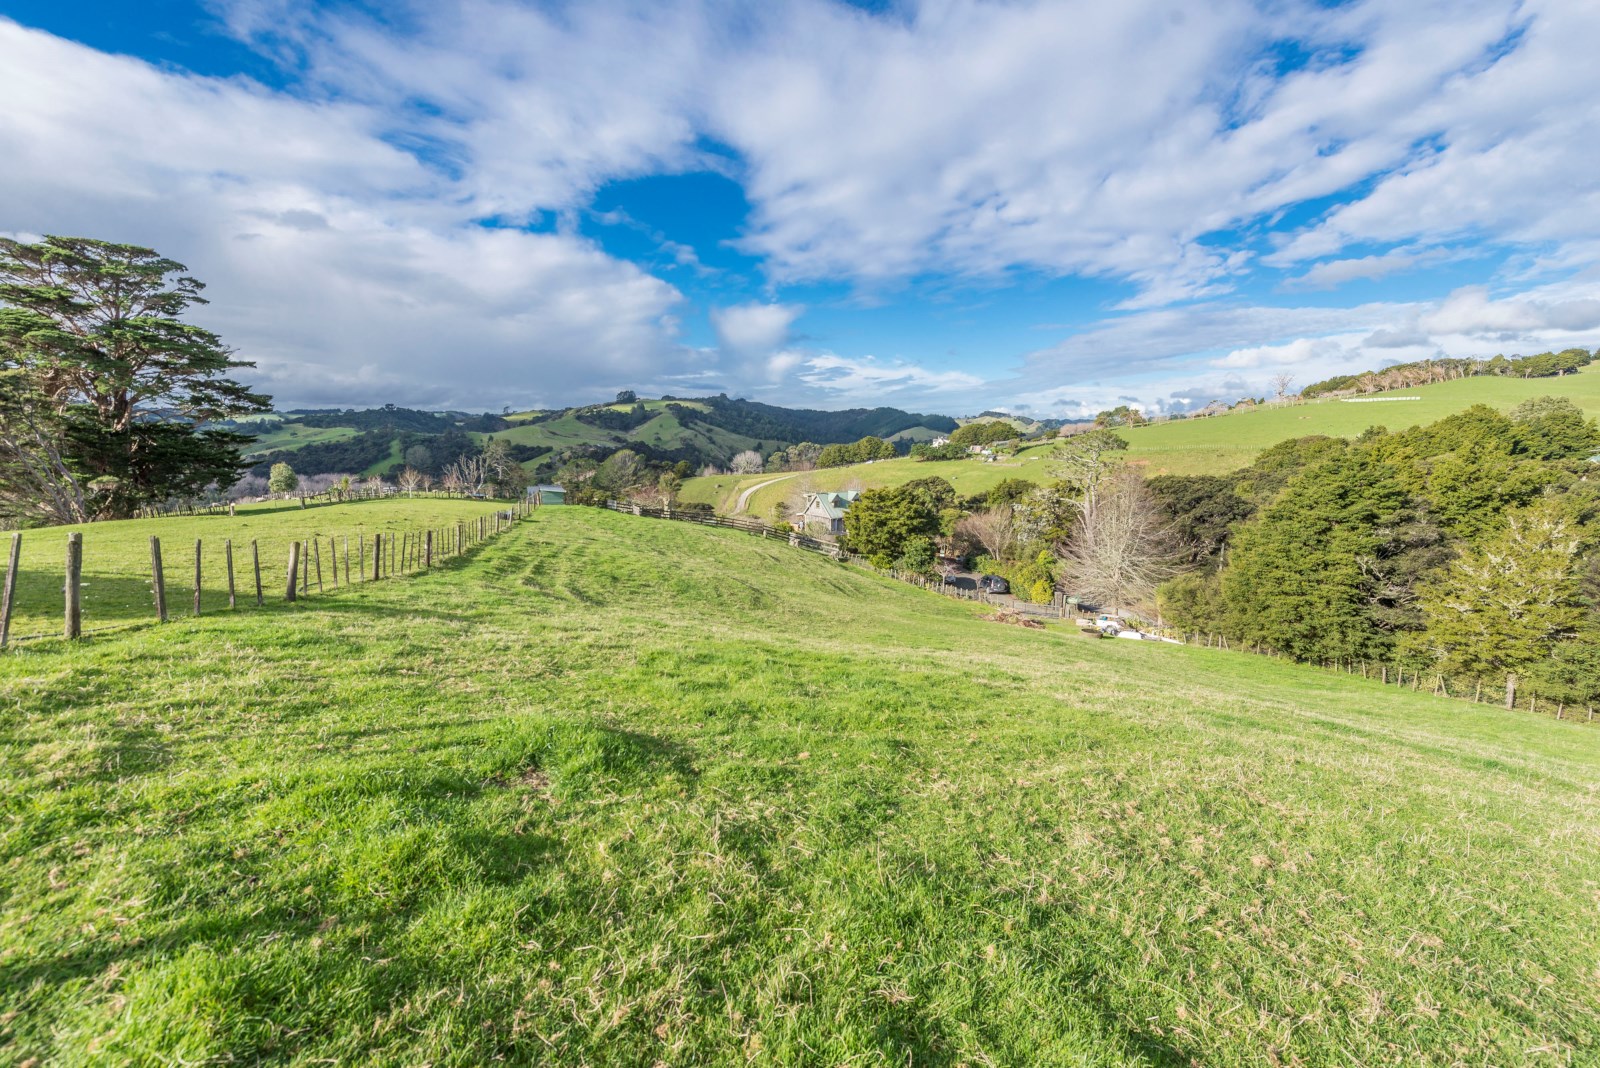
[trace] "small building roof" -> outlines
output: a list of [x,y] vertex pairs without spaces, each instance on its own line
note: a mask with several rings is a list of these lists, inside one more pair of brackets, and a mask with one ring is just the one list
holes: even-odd
[[860,496],[860,492],[855,490],[846,490],[807,494],[805,500],[804,514],[820,514],[830,519],[838,519],[842,517],[846,509]]

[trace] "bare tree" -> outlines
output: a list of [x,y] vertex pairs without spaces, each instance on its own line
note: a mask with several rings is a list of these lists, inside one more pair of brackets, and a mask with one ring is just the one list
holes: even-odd
[[745,450],[734,456],[731,462],[731,471],[736,474],[747,474],[762,473],[764,469],[764,463],[760,453],[754,450]]
[[955,529],[957,538],[969,539],[979,544],[995,559],[1008,560],[1017,547],[1018,533],[1014,519],[1014,511],[1010,505],[1003,505],[986,511],[973,513],[959,519]]
[[1281,402],[1285,400],[1294,380],[1294,376],[1285,372],[1281,372],[1271,377],[1271,384],[1273,388],[1275,399]]
[[401,490],[409,496],[413,495],[416,490],[423,487],[424,474],[408,464],[401,472],[398,478],[398,484]]
[[458,488],[460,492],[481,494],[490,474],[489,468],[482,455],[477,456],[462,456],[446,470],[446,475]]
[[463,486],[460,473],[456,469],[455,465],[451,465],[442,474],[439,482],[441,489],[451,494],[462,492]]
[[1158,584],[1181,571],[1178,540],[1138,471],[1124,468],[1113,473],[1100,482],[1095,493],[1085,493],[1069,539],[1059,550],[1065,586],[1087,599],[1116,611],[1148,602]]

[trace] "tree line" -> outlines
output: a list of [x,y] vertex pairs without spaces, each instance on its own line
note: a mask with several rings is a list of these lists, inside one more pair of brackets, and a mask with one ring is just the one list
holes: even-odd
[[1525,378],[1555,377],[1574,372],[1594,361],[1594,354],[1582,348],[1571,348],[1558,352],[1547,352],[1524,357],[1498,355],[1487,359],[1441,357],[1399,364],[1380,370],[1334,376],[1307,386],[1300,392],[1304,398],[1372,393],[1482,375]]
[[1525,686],[1552,700],[1576,704],[1600,701],[1600,556],[1595,551],[1600,510],[1600,428],[1568,399],[1545,397],[1524,402],[1507,415],[1479,405],[1428,426],[1393,432],[1375,427],[1354,440],[1315,437],[1283,442],[1232,476],[1155,478],[1150,485],[1186,552],[1189,571],[1161,586],[1158,605],[1166,618],[1187,630],[1212,634],[1309,663],[1375,661],[1439,675],[1475,689]]

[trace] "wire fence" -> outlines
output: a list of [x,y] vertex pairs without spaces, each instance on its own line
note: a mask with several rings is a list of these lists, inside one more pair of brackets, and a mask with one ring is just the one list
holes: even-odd
[[[59,630],[12,635],[17,612],[23,541],[47,536],[46,532],[14,532],[11,537],[3,587],[0,591],[0,651],[20,642],[52,637],[76,640],[90,635],[168,621],[178,615],[199,616],[266,605],[270,601],[290,602],[361,584],[423,573],[452,558],[464,556],[531,514],[535,503],[523,498],[493,512],[445,524],[349,534],[319,533],[266,547],[284,558],[281,564],[264,553],[259,539],[240,541],[197,538],[180,543],[151,534],[143,576],[127,575],[125,555],[93,578],[96,585],[113,587],[115,593],[96,603],[104,610],[101,618],[85,606],[85,570],[86,549],[83,531],[68,532],[61,571]],[[129,600],[134,589],[141,589],[142,611]],[[34,574],[35,585],[55,579]]]
[[[850,553],[834,542],[816,539],[795,530],[775,527],[753,519],[729,517],[702,510],[652,506],[611,500],[604,503],[606,508],[621,513],[742,531],[762,538],[781,540],[796,548],[822,554],[952,598],[999,606],[1021,615],[1062,619],[1074,618],[1080,613],[1058,592],[1050,605],[1036,605],[957,586],[922,574],[875,567],[864,557]],[[1594,721],[1594,705],[1569,705],[1558,697],[1538,693],[1535,686],[1513,680],[1501,691],[1478,680],[1463,682],[1417,666],[1352,659],[1303,666],[1367,678],[1380,683],[1481,704],[1503,702],[1506,709],[1522,709],[1537,714],[1542,711],[1562,720],[1581,714],[1586,722]],[[1277,653],[1259,646],[1231,642],[1225,637],[1195,632],[1176,635],[1183,644],[1213,647],[1277,657]]]
[[[1464,680],[1450,677],[1429,666],[1395,661],[1377,661],[1361,658],[1340,658],[1322,662],[1294,661],[1302,666],[1337,674],[1356,675],[1380,683],[1478,704],[1502,704],[1506,710],[1524,710],[1534,714],[1547,713],[1557,719],[1569,719],[1581,714],[1585,722],[1594,722],[1595,705],[1585,702],[1568,702],[1567,695],[1542,693],[1537,682],[1511,676],[1503,682],[1487,682],[1476,678]],[[1281,659],[1289,659],[1277,651],[1255,643],[1229,640],[1226,636],[1206,633],[1185,634],[1185,643]]]

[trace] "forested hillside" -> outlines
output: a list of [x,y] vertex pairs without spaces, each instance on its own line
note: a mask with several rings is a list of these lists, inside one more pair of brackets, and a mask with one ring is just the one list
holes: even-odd
[[888,407],[834,411],[790,409],[725,396],[641,400],[625,393],[615,403],[501,415],[429,412],[389,405],[367,410],[303,410],[284,412],[227,427],[256,436],[251,474],[264,478],[273,463],[286,462],[300,475],[339,474],[395,477],[406,465],[437,479],[448,467],[492,439],[501,439],[533,479],[554,479],[569,462],[598,463],[625,449],[657,465],[728,465],[738,453],[752,450],[761,455],[797,445],[847,443],[868,436],[916,441],[956,429],[957,421],[946,416],[911,413]]

